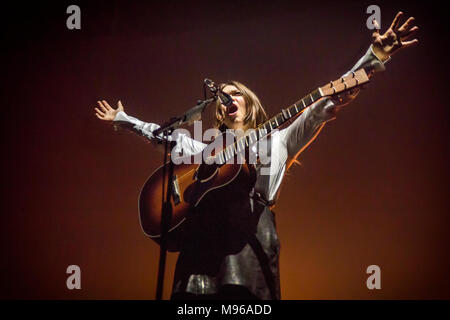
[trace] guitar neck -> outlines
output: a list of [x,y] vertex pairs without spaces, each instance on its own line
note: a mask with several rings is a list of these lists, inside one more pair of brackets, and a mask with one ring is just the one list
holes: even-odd
[[255,143],[259,140],[269,135],[272,131],[281,127],[282,125],[296,117],[300,114],[308,107],[323,97],[336,95],[343,92],[359,86],[369,81],[368,77],[363,68],[344,77],[336,80],[313,91],[292,105],[284,109],[279,113],[244,136],[228,146],[215,156],[219,158],[219,163],[223,164],[234,157],[237,154],[244,152],[247,148]]

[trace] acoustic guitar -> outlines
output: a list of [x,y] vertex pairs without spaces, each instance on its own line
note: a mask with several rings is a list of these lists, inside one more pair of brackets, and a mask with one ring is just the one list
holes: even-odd
[[[240,138],[233,137],[230,131],[225,132],[219,141],[226,141],[230,143],[224,143],[220,151],[217,151],[218,147],[217,143],[211,148],[212,144],[207,146],[201,155],[190,156],[185,159],[180,159],[179,164],[174,163],[171,200],[172,208],[172,215],[170,219],[167,238],[168,250],[177,252],[180,239],[180,232],[193,210],[207,197],[214,197],[216,192],[222,192],[218,198],[223,197],[224,192],[232,192],[248,196],[256,180],[256,173],[255,166],[248,163],[248,156],[250,147],[265,137],[271,134],[273,130],[282,128],[290,123],[303,112],[306,108],[324,97],[334,96],[367,83],[369,79],[364,69],[360,69],[346,76],[331,82],[313,91],[303,98],[287,108],[283,109],[275,116]],[[143,186],[139,198],[139,209],[140,223],[144,233],[159,244],[161,234],[161,214],[163,173],[168,171],[169,163],[167,162],[152,173]],[[203,159],[203,154],[208,148],[213,150],[207,160],[199,164],[195,163],[194,159]]]

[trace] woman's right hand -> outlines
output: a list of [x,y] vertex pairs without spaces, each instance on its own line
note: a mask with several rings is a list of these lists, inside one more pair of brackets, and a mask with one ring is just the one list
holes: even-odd
[[106,121],[113,121],[119,111],[124,111],[124,109],[120,100],[118,102],[118,109],[114,109],[104,100],[101,101],[97,101],[98,104],[100,108],[95,108],[96,113],[94,114],[100,119]]

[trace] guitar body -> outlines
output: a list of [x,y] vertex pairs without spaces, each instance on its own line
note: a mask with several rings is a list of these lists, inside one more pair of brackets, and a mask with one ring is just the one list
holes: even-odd
[[[238,164],[235,156],[233,163],[220,165],[216,164],[174,164],[171,201],[172,207],[172,214],[169,224],[168,239],[168,251],[178,251],[179,243],[184,222],[188,219],[194,208],[198,206],[205,197],[214,197],[218,199],[232,199],[237,193],[242,196],[248,196],[256,181],[256,171],[253,166],[246,163]],[[139,199],[139,206],[140,224],[145,234],[158,243],[160,242],[161,232],[161,214],[163,194],[162,189],[164,170],[167,190],[167,178],[170,163],[168,162],[155,170],[147,180],[142,188]],[[198,155],[184,158],[184,162],[191,163]]]

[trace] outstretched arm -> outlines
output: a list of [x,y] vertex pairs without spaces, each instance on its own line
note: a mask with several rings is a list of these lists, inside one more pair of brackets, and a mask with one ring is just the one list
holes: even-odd
[[[323,127],[325,123],[336,118],[337,113],[341,107],[347,104],[355,98],[359,92],[359,88],[355,90],[351,90],[345,94],[330,98],[325,98],[318,101],[308,108],[288,127],[281,132],[287,148],[289,156],[295,159],[314,139]],[[345,75],[346,75],[363,67],[370,78],[376,72],[385,70],[384,64],[389,61],[391,56],[396,53],[402,48],[406,48],[418,43],[417,39],[406,41],[405,40],[413,36],[418,29],[418,26],[412,26],[414,21],[413,17],[407,19],[405,23],[399,27],[400,17],[404,14],[400,11],[394,19],[390,27],[384,34],[380,35],[379,29],[375,30],[372,35],[372,43],[366,53]],[[375,27],[378,27],[378,22],[374,20]]]
[[[116,128],[123,128],[133,132],[147,139],[152,142],[159,142],[164,141],[162,134],[155,136],[152,132],[160,127],[158,124],[144,122],[134,117],[130,116],[125,113],[121,101],[118,101],[118,105],[117,109],[112,108],[107,101],[103,100],[97,102],[100,108],[95,108],[96,113],[95,114],[99,119],[113,123]],[[183,134],[178,134],[173,137],[176,141],[176,148],[174,151],[179,152],[183,151],[185,155],[189,155],[197,153],[203,150],[206,145]],[[172,141],[172,136],[169,136],[168,140]]]

